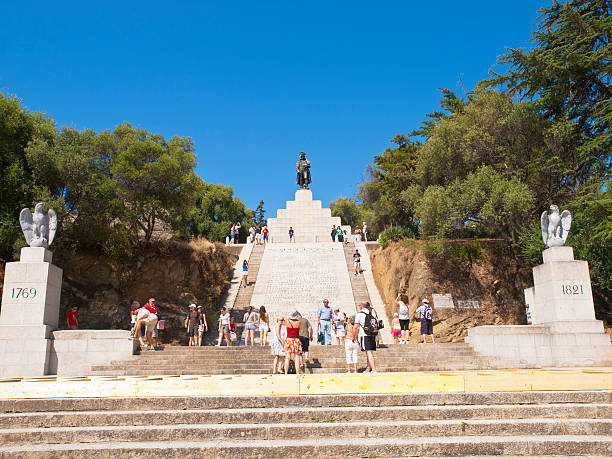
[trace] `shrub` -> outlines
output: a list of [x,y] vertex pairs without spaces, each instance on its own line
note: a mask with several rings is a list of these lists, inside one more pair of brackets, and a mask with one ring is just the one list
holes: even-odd
[[407,227],[394,227],[384,230],[379,236],[379,242],[383,248],[386,248],[389,243],[409,238],[418,238],[418,233],[413,228]]

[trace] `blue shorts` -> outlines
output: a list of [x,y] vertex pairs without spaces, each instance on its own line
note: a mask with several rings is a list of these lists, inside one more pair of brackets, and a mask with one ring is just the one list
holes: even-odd
[[257,330],[257,325],[254,323],[246,323],[245,326],[245,330]]

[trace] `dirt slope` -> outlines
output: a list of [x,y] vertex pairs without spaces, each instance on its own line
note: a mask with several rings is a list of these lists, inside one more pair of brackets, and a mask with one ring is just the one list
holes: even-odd
[[[138,255],[127,259],[119,266],[112,266],[103,254],[94,252],[80,252],[68,254],[54,253],[54,264],[64,269],[61,299],[60,328],[65,327],[64,318],[70,305],[75,304],[80,306],[79,314],[80,328],[95,329],[129,329],[130,302],[137,299],[142,304],[150,297],[155,297],[167,330],[161,335],[164,342],[178,341],[186,342],[186,334],[183,324],[190,302],[205,306],[209,324],[219,315],[216,309],[232,275],[232,269],[237,257],[225,250],[225,246],[200,239],[189,243],[179,242],[167,242],[143,251]],[[4,264],[0,264],[0,278],[3,279]]]
[[[526,320],[523,299],[523,288],[529,286],[530,268],[521,266],[507,254],[499,243],[494,242],[465,246],[449,242],[445,245],[432,247],[416,241],[404,241],[389,245],[385,250],[381,248],[372,253],[372,265],[375,281],[391,317],[399,309],[395,300],[399,291],[408,295],[410,302],[411,319],[410,328],[412,342],[419,342],[420,325],[414,313],[422,298],[428,298],[431,303],[433,293],[452,294],[456,309],[434,309],[434,332],[436,340],[442,342],[462,341],[472,326],[492,324],[524,324]],[[477,300],[481,304],[479,309],[457,309],[457,300]]]

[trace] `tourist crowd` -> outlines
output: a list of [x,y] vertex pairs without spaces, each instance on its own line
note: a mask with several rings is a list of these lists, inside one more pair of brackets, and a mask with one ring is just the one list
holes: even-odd
[[[353,235],[350,234],[350,230],[343,229],[339,226],[333,225],[331,231],[331,236],[332,242],[342,242],[348,244],[351,240],[351,236],[353,242],[368,241],[368,229],[365,221],[361,227],[356,227]],[[266,225],[251,225],[248,230],[247,243],[261,245],[269,242],[269,230]],[[239,243],[239,231],[242,227],[241,223],[238,221],[232,224],[227,242],[230,244],[235,244]],[[292,243],[296,243],[296,234],[294,228],[289,226],[288,235],[288,241]]]

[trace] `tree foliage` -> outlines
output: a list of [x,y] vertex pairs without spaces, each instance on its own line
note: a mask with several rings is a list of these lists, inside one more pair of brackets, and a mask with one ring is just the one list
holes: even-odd
[[260,201],[254,212],[253,217],[253,223],[257,226],[263,227],[267,224],[267,220],[265,217],[264,201],[260,199]]
[[248,232],[248,227],[252,222],[252,212],[245,205],[243,201],[233,195],[233,189],[228,186],[206,183],[201,180],[197,193],[195,203],[190,216],[190,232],[195,235],[201,235],[212,241],[224,241],[229,234],[233,223],[240,221],[242,227],[239,234],[239,240],[244,241]]
[[0,257],[10,260],[24,243],[18,221],[20,209],[42,201],[57,211],[60,237],[56,238],[56,247],[76,249],[80,247],[101,248],[116,261],[128,255],[133,249],[149,245],[156,238],[188,237],[192,235],[204,235],[213,240],[223,241],[233,221],[250,219],[250,212],[228,187],[205,183],[193,173],[196,162],[195,150],[191,139],[177,136],[168,139],[127,123],[120,124],[112,130],[98,132],[67,127],[58,130],[51,119],[41,114],[29,112],[18,99],[0,94]]
[[612,0],[574,0],[564,3],[555,0],[552,5],[541,9],[537,29],[533,34],[533,47],[527,50],[520,48],[510,49],[498,59],[498,64],[508,68],[507,73],[499,74],[492,71],[492,78],[482,83],[489,86],[500,85],[512,95],[516,94],[522,98],[534,101],[547,119],[568,120],[576,123],[578,129],[585,139],[579,150],[574,172],[583,182],[587,181],[592,169],[609,167],[609,155],[612,150],[612,132],[610,128],[612,121],[612,47],[610,40],[612,29]]
[[[419,228],[418,236],[426,237],[502,237],[520,255],[532,263],[540,263],[543,246],[538,223],[539,215],[553,203],[572,210],[575,223],[568,242],[575,247],[576,255],[589,261],[594,286],[612,290],[612,209],[610,205],[610,168],[612,104],[612,50],[609,39],[612,28],[612,3],[608,0],[571,0],[563,3],[557,1],[540,11],[539,23],[530,49],[509,49],[498,61],[507,73],[495,73],[462,99],[448,89],[442,89],[440,109],[426,115],[426,120],[408,135],[397,134],[392,140],[393,146],[374,156],[358,194],[362,206],[372,212],[372,227]],[[405,231],[391,232],[396,238]]]

